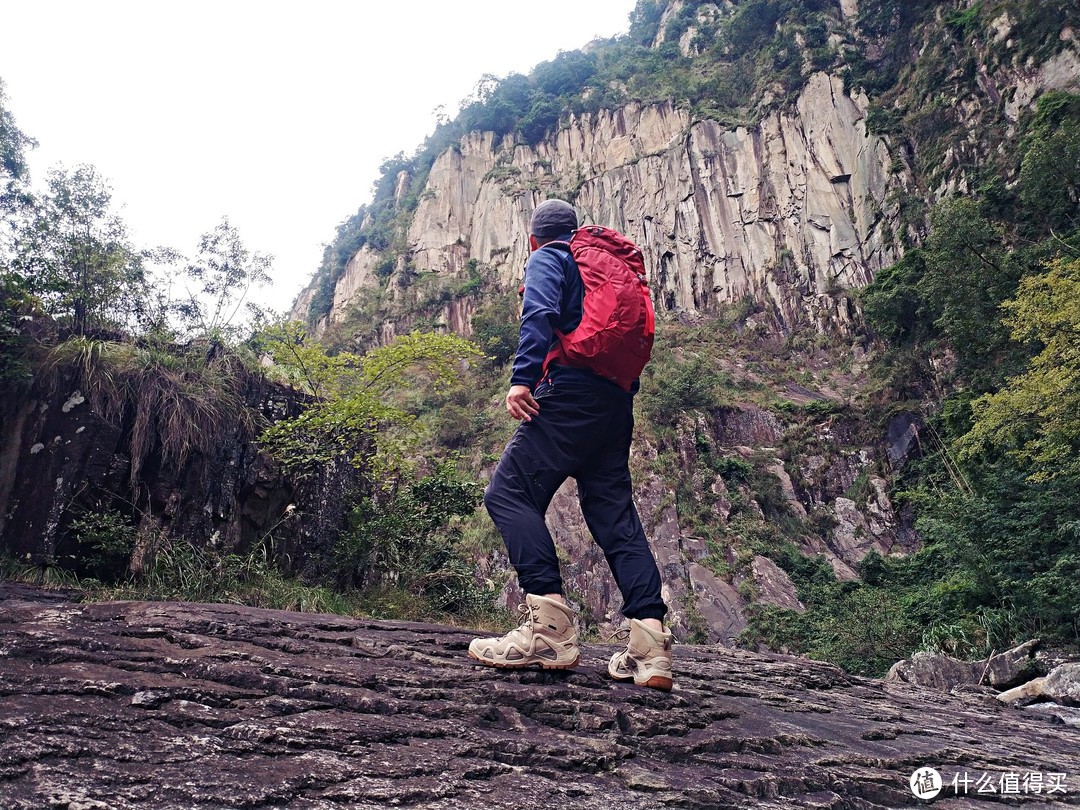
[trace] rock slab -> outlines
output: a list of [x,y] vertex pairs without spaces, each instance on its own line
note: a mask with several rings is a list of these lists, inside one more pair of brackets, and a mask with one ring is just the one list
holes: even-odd
[[[712,647],[677,646],[676,688],[669,694],[612,683],[604,674],[613,645],[586,645],[581,666],[571,673],[496,670],[472,665],[464,653],[474,632],[440,626],[264,610],[228,605],[126,602],[83,604],[21,585],[0,584],[0,806],[7,808],[381,808],[391,806],[434,808],[722,808],[887,808],[917,805],[908,780],[918,768],[935,766],[947,785],[938,798],[947,807],[1080,805],[1080,729],[976,695],[951,695],[911,685],[854,677],[821,662]],[[1059,774],[1058,790],[986,796],[954,791],[950,782],[960,772],[1000,780],[1008,774]]]

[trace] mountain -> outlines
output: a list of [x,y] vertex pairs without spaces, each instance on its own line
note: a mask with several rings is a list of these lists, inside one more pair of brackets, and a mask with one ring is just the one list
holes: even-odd
[[[550,195],[570,200],[585,220],[622,230],[643,247],[661,323],[657,357],[644,380],[635,462],[637,501],[665,577],[674,627],[693,639],[731,642],[748,629],[783,646],[784,631],[763,629],[774,615],[796,622],[823,571],[806,560],[825,560],[825,571],[854,585],[867,560],[909,555],[924,545],[911,499],[895,501],[933,456],[950,465],[950,436],[934,421],[948,395],[968,384],[966,350],[982,340],[944,339],[944,317],[898,280],[951,231],[932,224],[940,204],[969,197],[1001,224],[1008,245],[1021,243],[1050,206],[1021,177],[1054,109],[1071,109],[1080,83],[1077,7],[1068,2],[889,2],[885,0],[752,0],[717,2],[639,2],[628,35],[560,56],[529,73],[483,84],[455,121],[445,123],[412,155],[387,160],[373,199],[340,227],[320,269],[292,311],[330,346],[382,344],[418,325],[473,335],[478,317],[513,327],[513,297],[526,255],[530,210]],[[572,489],[563,488],[549,513],[573,596],[596,624],[615,621],[609,602],[615,589],[576,509]],[[892,612],[871,601],[846,606],[842,623],[881,623],[879,641],[892,633]],[[908,355],[913,373],[897,361],[916,311],[932,337]],[[974,328],[996,322],[1005,291],[979,309],[962,306]],[[498,412],[497,385],[488,397],[429,407]],[[497,452],[500,427],[459,438]],[[941,249],[935,255],[946,282],[952,260]],[[1002,373],[988,348],[976,362]],[[1075,222],[1075,188],[1063,204]],[[492,571],[506,571],[495,544]]]
[[[645,21],[663,7],[648,49],[617,40],[589,50],[593,72],[583,87],[561,94],[559,122],[534,143],[522,131],[470,130],[440,149],[446,133],[437,133],[409,160],[390,161],[374,201],[358,214],[361,246],[340,266],[326,265],[295,303],[293,315],[320,330],[343,320],[368,290],[414,286],[415,278],[467,279],[470,265],[500,290],[516,287],[527,251],[527,220],[532,207],[551,194],[570,199],[586,220],[623,230],[644,249],[661,312],[703,314],[748,297],[767,308],[784,332],[809,323],[826,332],[851,324],[856,306],[847,291],[863,287],[922,235],[927,224],[911,216],[911,198],[930,203],[953,191],[972,189],[978,172],[1019,133],[1018,121],[1048,89],[1078,89],[1080,66],[1066,3],[1045,54],[1027,40],[1039,36],[1017,3],[879,3],[777,2],[639,4],[630,38],[649,37]],[[589,112],[587,101],[629,61],[635,69],[667,71],[699,80],[679,96],[656,99],[664,84],[638,95],[625,89],[626,103]],[[726,69],[741,80],[748,93],[721,111],[710,93]],[[446,301],[443,314],[449,327],[468,334],[469,293]],[[765,43],[781,52],[762,67],[762,54],[735,50]],[[775,34],[742,34],[751,19],[763,29],[771,18]],[[488,106],[501,103],[500,90],[521,77],[509,77],[487,99]],[[1036,4],[1042,24],[1054,16],[1053,4]],[[391,245],[377,231],[388,227],[387,208],[393,215]],[[820,48],[807,44],[822,31],[827,32]],[[467,109],[456,124],[467,126]]]

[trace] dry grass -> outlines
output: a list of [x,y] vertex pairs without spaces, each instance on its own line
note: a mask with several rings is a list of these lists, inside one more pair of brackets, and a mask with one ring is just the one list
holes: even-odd
[[231,434],[253,437],[255,428],[255,412],[244,403],[244,390],[249,377],[239,362],[227,354],[201,351],[193,347],[164,347],[75,336],[57,345],[50,353],[45,366],[54,389],[67,379],[66,371],[74,374],[74,382],[87,398],[94,412],[114,425],[130,424],[131,484],[134,489],[148,458],[156,449],[165,465],[178,470],[195,454],[208,454]]

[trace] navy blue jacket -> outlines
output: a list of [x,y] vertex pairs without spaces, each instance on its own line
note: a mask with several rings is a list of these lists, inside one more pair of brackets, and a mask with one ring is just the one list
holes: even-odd
[[[544,360],[558,338],[554,331],[568,333],[579,325],[582,317],[584,292],[583,283],[575,261],[565,246],[547,244],[531,254],[526,264],[523,303],[519,342],[511,378],[511,385],[526,385],[532,390],[541,379]],[[558,236],[558,241],[569,242],[571,233]]]

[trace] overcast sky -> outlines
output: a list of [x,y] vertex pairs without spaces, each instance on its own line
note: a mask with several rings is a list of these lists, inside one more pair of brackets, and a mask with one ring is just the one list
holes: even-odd
[[597,36],[609,37],[626,31],[634,0],[547,0],[542,4],[509,0],[305,1],[243,0],[30,0],[5,4],[0,13],[0,76],[7,85],[8,105],[21,129],[41,144],[29,154],[32,177],[40,182],[53,164],[93,163],[108,180],[138,247],[167,245],[193,255],[199,237],[228,215],[250,248],[275,255],[275,284],[260,295],[261,302],[283,311],[311,278],[337,225],[368,200],[381,161],[401,151],[411,154],[434,127],[437,107],[452,116],[483,74],[524,73],[563,50],[575,50]]

